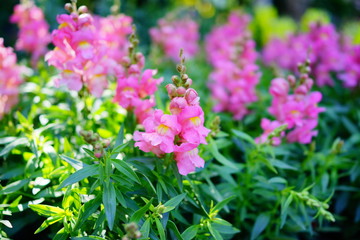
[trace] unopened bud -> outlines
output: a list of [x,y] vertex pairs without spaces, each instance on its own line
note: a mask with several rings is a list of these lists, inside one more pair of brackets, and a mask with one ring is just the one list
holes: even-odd
[[67,9],[68,12],[72,12],[73,11],[72,6],[72,4],[70,3],[66,3],[64,7],[66,11]]
[[304,95],[306,95],[308,91],[307,87],[305,85],[302,85],[298,86],[295,90],[295,94]]
[[166,88],[170,99],[173,99],[171,98],[176,97],[176,89],[177,89],[175,85],[171,84],[168,84],[164,87]]
[[131,64],[131,59],[127,56],[126,56],[122,57],[122,59],[120,60],[120,64],[126,67],[129,67]]
[[188,75],[187,74],[183,74],[181,77],[181,78],[184,82],[188,79]]
[[181,87],[177,88],[176,92],[178,96],[183,96],[185,94],[186,90],[184,87]]
[[136,74],[140,73],[140,69],[138,65],[137,64],[133,64],[129,67],[128,72],[130,74]]
[[94,155],[96,158],[101,158],[102,157],[102,153],[100,151],[96,151],[95,150]]
[[184,73],[186,71],[186,67],[184,65],[180,64],[178,64],[177,67],[177,71],[180,73]]
[[181,81],[179,76],[175,75],[173,76],[172,77],[172,81],[175,85],[176,86],[180,86],[180,81]]
[[188,78],[184,84],[185,87],[188,88],[192,85],[192,79],[190,78]]
[[294,75],[289,75],[287,78],[288,81],[291,87],[294,87],[296,84],[296,79]]
[[140,238],[142,235],[140,231],[136,231],[135,234],[135,238]]
[[78,10],[79,13],[87,13],[88,12],[88,8],[85,6],[83,5],[79,7]]
[[186,100],[189,105],[195,105],[199,104],[200,97],[199,97],[197,92],[194,89],[190,88],[186,90],[185,97]]
[[111,141],[108,139],[104,139],[102,143],[103,147],[104,148],[110,147],[109,146]]

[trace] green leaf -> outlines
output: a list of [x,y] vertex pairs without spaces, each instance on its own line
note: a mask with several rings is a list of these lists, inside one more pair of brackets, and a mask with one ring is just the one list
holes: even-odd
[[227,159],[219,152],[217,147],[214,141],[214,140],[211,139],[209,143],[210,143],[209,145],[210,151],[215,158],[221,163],[225,166],[227,166],[231,168],[238,169],[238,167],[232,162]]
[[140,229],[141,235],[142,233],[142,237],[147,238],[149,237],[150,230],[151,220],[149,217],[144,223]]
[[79,170],[87,166],[88,166],[88,165],[82,162],[69,157],[64,155],[60,155],[61,160],[62,159],[71,165],[71,166],[77,170]]
[[53,238],[53,240],[66,240],[68,239],[68,235],[69,235],[65,230],[65,228],[61,228],[56,234]]
[[192,226],[191,226],[184,231],[181,235],[184,240],[190,240],[194,238],[196,236],[199,229],[199,226],[198,225],[194,225]]
[[103,201],[106,216],[110,230],[112,230],[114,224],[116,212],[116,194],[115,189],[112,183],[108,182],[104,182]]
[[125,161],[117,159],[111,159],[116,169],[117,169],[122,173],[129,177],[130,178],[134,181],[138,183],[140,183],[140,181],[137,175],[133,170]]
[[169,220],[167,226],[168,228],[172,230],[178,240],[184,240],[179,231],[176,225],[173,221]]
[[244,140],[250,143],[255,146],[256,144],[253,138],[247,134],[243,132],[233,129],[232,130],[232,131],[235,135],[236,136],[243,140]]
[[218,211],[219,211],[224,207],[232,200],[237,197],[235,196],[231,196],[227,198],[218,203],[211,209],[211,213]]
[[127,208],[127,204],[125,199],[123,195],[119,189],[115,188],[117,201],[125,208]]
[[184,193],[179,195],[178,195],[168,201],[164,204],[165,208],[164,213],[167,212],[171,211],[172,210],[177,206],[179,205],[182,200],[183,200],[186,195],[186,193]]
[[298,169],[293,166],[290,165],[282,161],[275,159],[271,160],[270,159],[271,164],[276,167],[281,169],[292,170],[297,171]]
[[22,138],[18,138],[10,143],[4,147],[0,153],[0,157],[1,157],[9,153],[10,151],[18,146],[28,144],[29,142],[29,140],[27,138],[23,137]]
[[36,212],[40,215],[48,217],[50,216],[63,215],[65,214],[65,211],[62,209],[61,208],[48,205],[38,204],[30,204],[29,206],[32,210]]
[[138,223],[140,220],[148,210],[150,207],[152,203],[153,199],[150,199],[150,200],[146,205],[139,209],[131,216],[130,221],[130,222],[134,222]]
[[95,165],[90,165],[86,166],[81,169],[77,171],[71,175],[61,183],[57,189],[60,189],[75,183],[80,181],[81,180],[90,176],[91,176],[95,175],[99,173],[99,165],[97,164]]
[[5,195],[13,193],[21,189],[21,188],[29,183],[29,179],[22,179],[24,180],[19,180],[12,183],[6,186],[2,189],[0,191],[0,195]]
[[57,222],[62,220],[65,217],[63,216],[55,215],[57,216],[52,216],[45,220],[41,225],[35,232],[35,234],[36,234],[42,231],[48,227],[49,226]]
[[155,222],[157,227],[160,238],[160,240],[166,240],[165,233],[164,229],[159,219],[157,218],[155,218]]
[[96,198],[91,200],[87,202],[81,207],[78,219],[74,228],[74,231],[78,230],[87,220],[99,207],[101,203],[102,197],[101,199],[101,195],[98,195]]
[[75,240],[105,240],[107,239],[96,236],[88,235],[90,236],[80,237],[73,237],[70,239]]
[[290,193],[288,197],[285,201],[285,195],[282,199],[281,204],[281,222],[280,227],[281,229],[284,225],[287,217],[288,212],[288,208],[291,203],[293,199],[293,195],[291,194]]
[[[122,124],[120,128],[119,132],[115,141],[114,149],[121,145],[122,143],[123,145],[124,135],[124,124]],[[112,154],[111,157],[111,158],[115,158],[116,156],[116,154]]]
[[251,238],[249,239],[253,240],[257,238],[264,230],[267,226],[269,222],[270,218],[271,217],[267,214],[263,213],[257,217],[251,233]]
[[10,221],[6,220],[0,220],[0,223],[4,225],[9,228],[13,228],[13,227]]
[[226,234],[234,234],[240,232],[240,230],[232,226],[232,224],[222,219],[216,219],[211,223],[212,227],[218,231],[219,233]]
[[209,231],[214,238],[216,240],[223,240],[223,239],[220,233],[214,228],[210,222],[207,222],[207,226],[209,230]]

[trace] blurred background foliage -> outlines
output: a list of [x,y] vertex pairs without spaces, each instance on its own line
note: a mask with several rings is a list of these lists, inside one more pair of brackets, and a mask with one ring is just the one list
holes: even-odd
[[[202,36],[208,32],[214,23],[223,20],[228,12],[237,8],[243,8],[248,12],[253,14],[261,29],[267,29],[267,33],[263,33],[261,37],[255,33],[255,37],[258,43],[263,44],[270,38],[270,30],[272,35],[283,37],[288,32],[293,31],[296,27],[294,21],[301,21],[301,29],[305,30],[307,24],[310,20],[319,19],[323,22],[332,22],[338,26],[344,28],[346,33],[354,35],[354,42],[360,42],[360,28],[357,21],[360,16],[360,0],[262,0],[150,0],[127,0],[121,2],[121,12],[127,15],[132,16],[137,27],[143,50],[147,52],[150,44],[150,38],[148,33],[148,29],[156,24],[157,20],[165,15],[169,12],[175,9],[190,8],[193,15],[200,23]],[[4,37],[6,46],[14,46],[16,38],[17,30],[16,25],[9,23],[9,18],[13,11],[13,8],[20,0],[4,0],[0,2],[0,37]],[[57,28],[56,15],[65,12],[63,7],[67,0],[35,0],[36,4],[44,9],[47,21],[50,23],[51,29]],[[110,8],[114,0],[78,0],[78,5],[86,5],[94,13],[103,16],[110,14]],[[267,5],[274,5],[270,8],[263,7]],[[182,14],[181,9],[178,14]]]

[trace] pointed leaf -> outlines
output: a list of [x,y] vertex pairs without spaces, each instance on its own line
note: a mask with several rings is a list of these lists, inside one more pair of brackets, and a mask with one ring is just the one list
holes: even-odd
[[185,193],[178,195],[166,202],[164,205],[166,207],[163,213],[168,212],[172,210],[177,206],[179,205],[186,195],[186,193]]
[[105,182],[104,185],[103,198],[103,202],[106,216],[110,230],[114,229],[113,228],[116,212],[116,194],[115,189],[112,183],[108,182]]
[[150,199],[150,200],[146,205],[139,209],[131,216],[130,221],[130,222],[134,222],[138,223],[140,220],[148,210],[150,207],[152,203],[153,199]]
[[184,240],[190,240],[194,238],[196,236],[199,229],[199,226],[198,225],[194,225],[192,226],[191,226],[184,231],[181,235]]
[[270,218],[268,214],[262,213],[264,214],[261,214],[257,217],[254,225],[252,231],[251,236],[251,240],[253,240],[257,238],[263,231],[267,226],[269,222]]
[[90,176],[91,176],[95,175],[99,173],[99,165],[97,164],[95,165],[90,165],[86,166],[81,169],[77,171],[71,175],[61,183],[57,189],[60,189],[75,183],[80,181],[81,180]]
[[111,159],[116,169],[117,169],[122,173],[126,175],[134,181],[138,183],[140,183],[140,181],[137,175],[134,171],[125,161],[117,159]]

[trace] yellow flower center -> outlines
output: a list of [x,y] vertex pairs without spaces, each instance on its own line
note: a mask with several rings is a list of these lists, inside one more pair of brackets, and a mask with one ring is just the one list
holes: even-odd
[[200,118],[196,116],[197,117],[194,117],[190,118],[190,122],[191,121],[193,125],[198,126],[201,124],[201,119]]
[[157,133],[161,135],[165,135],[169,129],[169,127],[163,124],[160,124],[157,128]]

